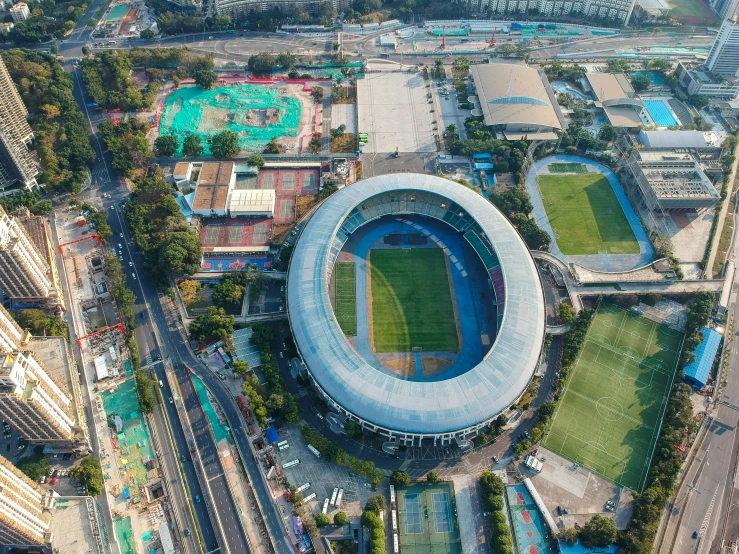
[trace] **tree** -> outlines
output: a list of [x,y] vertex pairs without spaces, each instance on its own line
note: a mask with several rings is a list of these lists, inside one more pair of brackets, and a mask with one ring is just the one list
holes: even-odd
[[69,471],[69,475],[85,486],[89,495],[97,496],[104,491],[104,480],[99,458],[96,456],[88,456],[82,460],[80,464]]
[[86,25],[86,26],[90,27],[94,27],[97,25],[97,21],[95,18],[91,18],[87,20]]
[[282,52],[277,55],[276,60],[276,64],[280,66],[284,70],[290,70],[295,67],[297,59],[295,55],[289,52]]
[[48,458],[42,453],[38,453],[21,459],[16,463],[16,467],[32,480],[37,481],[46,474],[50,466]]
[[468,76],[470,67],[470,59],[464,56],[460,56],[455,58],[452,65],[452,73],[455,78],[465,78]]
[[328,515],[322,513],[318,513],[315,517],[315,524],[319,527],[323,527],[329,524],[330,522]]
[[324,95],[323,87],[319,86],[314,86],[311,90],[311,95],[315,103],[315,104],[319,104],[323,101]]
[[392,474],[390,478],[392,484],[396,487],[404,487],[410,485],[411,479],[408,473],[400,470],[395,470]]
[[245,288],[230,279],[224,279],[213,287],[212,300],[215,305],[226,309],[239,307],[242,304]]
[[142,39],[149,40],[154,38],[155,34],[152,30],[148,29],[146,29],[139,34]]
[[208,308],[207,313],[199,316],[190,324],[189,331],[192,338],[199,341],[203,341],[210,338],[214,338],[224,340],[233,333],[234,316],[227,316],[223,309],[212,306]]
[[612,544],[616,540],[617,530],[616,525],[614,520],[610,518],[597,514],[592,517],[590,521],[585,524],[580,532],[580,540],[584,546],[588,548],[599,547],[606,547]]
[[696,108],[699,109],[706,107],[709,103],[709,99],[704,95],[697,94],[695,95],[689,95],[688,102]]
[[336,513],[333,518],[333,523],[336,525],[345,525],[349,523],[349,519],[346,513],[342,511]]
[[579,532],[575,527],[565,529],[563,534],[563,538],[567,545],[574,546],[577,541],[579,537]]
[[272,138],[263,149],[263,153],[268,154],[281,154],[281,148],[276,138]]
[[322,137],[322,133],[319,132],[315,132],[309,141],[308,148],[310,152],[316,154],[321,151]]
[[248,70],[256,75],[262,75],[271,73],[274,69],[276,62],[275,58],[273,55],[266,53],[255,54],[249,57],[248,64]]
[[341,137],[345,134],[346,126],[345,124],[342,124],[338,127],[330,130],[330,134],[332,139]]
[[214,157],[222,159],[232,159],[236,157],[241,150],[238,135],[234,132],[229,130],[225,130],[220,133],[213,135],[211,145],[211,152]]
[[88,56],[90,53],[91,52],[90,47],[87,46],[83,46],[82,48],[82,52],[83,56]]
[[386,498],[382,495],[376,495],[368,499],[365,505],[365,512],[373,512],[379,515],[380,512],[387,510]]
[[199,156],[203,153],[202,141],[199,135],[191,134],[184,138],[182,149],[183,155],[190,157]]
[[432,471],[427,474],[427,481],[430,483],[434,484],[439,482],[440,481],[440,477],[434,472]]
[[59,51],[59,49],[57,45],[56,44],[52,44],[49,48],[49,53],[52,55],[57,55]]
[[134,376],[136,388],[142,412],[146,414],[152,413],[156,404],[156,398],[154,394],[154,383],[144,371],[136,371]]
[[154,147],[158,156],[163,157],[173,157],[176,153],[178,144],[178,140],[176,136],[166,135],[161,135],[154,142]]
[[265,162],[264,158],[262,156],[255,154],[251,154],[247,159],[247,163],[249,166],[256,167],[260,168],[264,166]]
[[195,84],[206,90],[212,89],[218,80],[218,75],[212,70],[199,70],[194,73],[194,78]]
[[361,436],[363,432],[362,427],[355,421],[351,419],[347,419],[344,425],[344,430],[349,438],[357,438]]
[[240,377],[245,377],[248,373],[250,369],[248,364],[241,360],[237,360],[233,362],[233,372]]
[[49,326],[50,320],[46,313],[39,309],[26,309],[21,311],[17,314],[16,319],[21,327],[30,331],[32,335],[41,335],[45,334],[46,330]]
[[178,283],[178,287],[182,301],[186,307],[200,300],[202,292],[202,286],[200,282],[195,280],[183,280]]
[[640,75],[633,78],[632,81],[632,85],[635,91],[639,92],[647,90],[651,85],[651,81],[649,77],[645,75]]
[[614,127],[610,125],[604,125],[600,130],[597,137],[601,140],[609,142],[613,140],[617,137],[617,133]]
[[565,302],[561,302],[559,306],[559,321],[563,324],[570,322],[574,317],[575,313],[573,307]]
[[556,406],[553,402],[545,402],[540,406],[539,411],[540,418],[543,420],[549,420],[554,414]]

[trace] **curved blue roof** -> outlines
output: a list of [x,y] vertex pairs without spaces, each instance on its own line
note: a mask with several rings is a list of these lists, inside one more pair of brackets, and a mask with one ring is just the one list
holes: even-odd
[[[405,433],[434,434],[453,432],[472,427],[491,419],[511,405],[525,390],[536,369],[545,333],[545,306],[540,281],[532,258],[524,242],[510,223],[493,205],[478,194],[456,183],[433,176],[414,174],[392,174],[367,179],[342,189],[323,203],[306,225],[295,248],[288,275],[288,315],[296,343],[305,362],[316,382],[332,399],[353,414],[380,427]],[[365,200],[379,194],[394,191],[426,191],[440,195],[456,203],[472,217],[491,241],[500,264],[505,290],[505,307],[501,324],[494,345],[478,365],[457,377],[442,381],[427,382],[407,381],[376,370],[359,355],[342,333],[331,306],[328,287],[330,274],[337,251],[337,233],[350,212]]]

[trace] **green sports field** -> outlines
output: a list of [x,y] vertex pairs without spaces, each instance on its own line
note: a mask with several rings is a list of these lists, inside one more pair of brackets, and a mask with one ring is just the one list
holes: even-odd
[[641,492],[644,486],[676,368],[683,337],[682,333],[610,304],[602,304],[592,322],[579,357],[569,378],[550,430],[543,443],[545,447],[577,463],[622,486]]
[[356,269],[354,263],[336,263],[334,268],[335,276],[335,314],[341,328],[344,333],[349,336],[356,336],[357,330],[356,291]]
[[585,165],[578,163],[552,163],[547,166],[550,173],[587,173],[587,168]]
[[462,554],[462,549],[454,489],[452,482],[441,482],[434,484],[416,482],[407,487],[399,488],[397,492],[398,526],[399,543],[403,554]]
[[419,248],[406,250],[375,249],[370,251],[369,257],[371,288],[372,331],[375,352],[409,352],[416,347],[426,351],[456,352],[460,349],[444,251],[438,248]]
[[603,253],[614,254],[639,254],[638,242],[608,181],[604,176],[596,173],[586,173],[575,175],[541,175],[537,177],[538,186],[549,221],[556,235],[555,240],[564,255],[582,255]]

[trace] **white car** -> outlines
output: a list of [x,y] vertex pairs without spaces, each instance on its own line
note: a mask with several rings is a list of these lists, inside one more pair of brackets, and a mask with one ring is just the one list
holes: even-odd
[[132,276],[135,281],[137,278],[137,277],[135,273],[132,273]]
[[120,236],[122,239],[124,236],[124,235],[121,231]]
[[133,266],[134,265],[132,261],[129,261],[129,266]]

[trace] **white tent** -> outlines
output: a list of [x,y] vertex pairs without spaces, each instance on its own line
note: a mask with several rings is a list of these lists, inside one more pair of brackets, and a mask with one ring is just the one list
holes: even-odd
[[105,356],[101,355],[94,359],[95,370],[98,381],[102,380],[110,376],[108,369],[106,361]]

